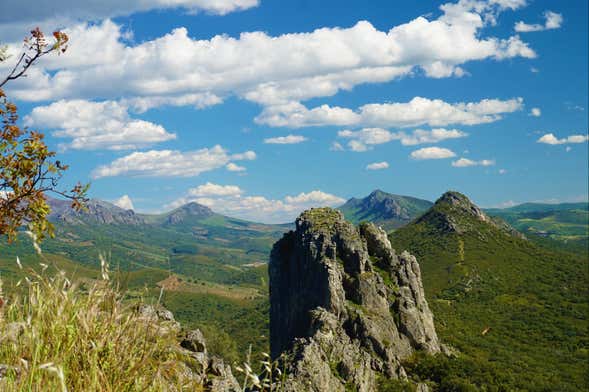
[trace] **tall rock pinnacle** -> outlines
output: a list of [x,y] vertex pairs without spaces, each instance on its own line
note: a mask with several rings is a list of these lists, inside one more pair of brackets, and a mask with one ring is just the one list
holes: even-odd
[[374,391],[378,374],[392,378],[407,378],[401,362],[416,350],[434,353],[441,351],[432,316],[425,298],[419,266],[415,258],[407,252],[397,256],[383,230],[371,224],[364,224],[357,228],[345,220],[340,212],[329,208],[319,208],[306,211],[296,220],[296,230],[288,233],[274,245],[270,260],[270,321],[271,351],[274,359],[284,353],[288,376],[287,391],[343,391],[350,385],[360,391]]

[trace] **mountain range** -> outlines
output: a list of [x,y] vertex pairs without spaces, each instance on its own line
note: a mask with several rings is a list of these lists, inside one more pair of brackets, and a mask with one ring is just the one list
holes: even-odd
[[375,190],[364,198],[351,198],[343,205],[338,208],[344,213],[345,218],[353,223],[357,224],[363,221],[369,221],[380,225],[386,230],[395,229],[405,225],[422,214],[432,206],[432,202],[408,196],[403,196],[387,193],[380,190]]
[[[448,192],[435,202],[376,191],[362,199],[351,199],[340,208],[346,218],[354,223],[370,220],[387,229],[392,246],[399,254],[406,250],[415,255],[421,267],[423,284],[439,337],[462,354],[458,371],[473,386],[495,385],[495,390],[551,390],[551,385],[558,385],[560,391],[576,390],[576,385],[583,385],[589,340],[586,329],[588,306],[587,248],[568,246],[579,239],[587,238],[587,204],[546,205],[528,204],[507,209],[481,209],[458,192]],[[271,246],[294,225],[266,225],[223,216],[202,205],[191,203],[166,213],[154,215],[136,213],[103,201],[91,200],[85,212],[73,212],[64,201],[52,201],[52,220],[56,227],[56,237],[42,243],[43,255],[36,255],[25,236],[17,245],[8,245],[0,239],[0,271],[4,281],[18,280],[19,272],[14,260],[17,254],[25,267],[47,262],[83,278],[92,278],[100,274],[98,252],[105,254],[130,296],[160,298],[184,325],[202,328],[211,350],[230,360],[238,360],[250,343],[257,352],[268,351],[268,332],[269,314],[267,264]],[[447,362],[435,360],[428,369],[405,362],[405,368],[431,373],[443,372]],[[538,233],[537,227],[550,223],[548,234]],[[565,231],[577,230],[574,238]]]
[[[280,232],[292,227],[291,224],[273,225],[256,223],[217,214],[208,207],[192,202],[164,214],[142,214],[127,210],[105,201],[93,199],[89,201],[85,211],[77,212],[71,209],[65,200],[50,199],[51,212],[50,219],[55,222],[72,225],[81,224],[147,225],[153,228],[162,227],[181,229],[192,231],[196,236],[209,237],[211,228],[222,237],[226,234],[222,228],[230,230],[240,227],[254,237],[270,232]],[[588,243],[589,233],[589,202],[552,204],[526,203],[506,208],[492,208],[484,209],[496,222],[505,221],[523,234],[561,241],[572,246],[583,247]],[[356,225],[364,221],[376,223],[387,231],[398,229],[418,218],[434,205],[431,201],[418,198],[387,193],[381,190],[376,190],[363,198],[352,198],[337,209],[344,213],[345,218]]]

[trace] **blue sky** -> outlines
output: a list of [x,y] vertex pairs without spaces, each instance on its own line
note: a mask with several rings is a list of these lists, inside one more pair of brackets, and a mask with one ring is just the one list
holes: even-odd
[[[66,55],[47,59],[7,91],[16,99],[27,126],[46,131],[48,142],[71,167],[64,179],[64,187],[79,180],[92,182],[91,195],[145,212],[163,211],[194,199],[224,214],[265,222],[285,222],[310,205],[338,205],[346,198],[364,196],[376,189],[434,200],[447,189],[461,190],[482,206],[499,206],[528,201],[587,201],[588,57],[587,1],[488,0],[451,2],[411,1],[364,1],[178,0],[176,8],[161,0],[84,2],[57,0],[45,8],[35,7],[32,1],[7,1],[0,5],[0,39],[15,54],[19,51],[18,38],[36,24],[48,31],[62,27],[72,38]],[[4,74],[10,60],[0,66]]]

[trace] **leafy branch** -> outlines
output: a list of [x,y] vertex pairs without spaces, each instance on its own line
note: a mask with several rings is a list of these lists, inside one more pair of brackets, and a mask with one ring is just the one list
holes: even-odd
[[[39,240],[48,234],[53,236],[53,226],[47,219],[50,209],[46,196],[49,192],[71,200],[73,209],[81,210],[86,202],[86,195],[89,185],[78,184],[69,190],[58,190],[58,184],[68,167],[55,158],[55,152],[51,151],[45,143],[43,133],[20,127],[18,123],[19,116],[17,106],[9,100],[2,88],[7,83],[26,76],[27,70],[42,57],[53,52],[60,54],[66,51],[69,38],[65,33],[59,31],[53,32],[53,41],[49,43],[42,32],[37,28],[31,31],[31,35],[24,40],[25,49],[8,75],[0,82],[0,235],[7,235],[9,242],[16,237],[18,230],[25,223]],[[0,62],[7,59],[7,49],[0,49]]]

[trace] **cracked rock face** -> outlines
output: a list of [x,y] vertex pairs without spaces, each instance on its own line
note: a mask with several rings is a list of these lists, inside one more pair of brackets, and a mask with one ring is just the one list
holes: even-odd
[[347,386],[360,391],[376,391],[376,377],[407,378],[401,362],[416,350],[423,350],[430,353],[440,352],[440,346],[422,285],[420,269],[415,257],[406,252],[399,255],[393,250],[385,232],[372,224],[363,224],[358,228],[345,221],[341,212],[328,208],[306,210],[296,221],[296,230],[288,233],[274,245],[269,264],[270,286],[270,332],[272,357],[277,358],[283,353],[288,374],[287,391],[344,391]]

